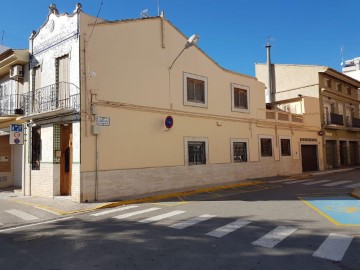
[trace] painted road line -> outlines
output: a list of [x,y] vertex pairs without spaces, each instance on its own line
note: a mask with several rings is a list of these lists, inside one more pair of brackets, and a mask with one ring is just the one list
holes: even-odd
[[53,220],[42,222],[32,224],[24,225],[19,226],[6,229],[4,229],[0,230],[0,233],[4,232],[17,230],[20,229],[32,227],[40,225],[55,223],[59,221],[70,220],[68,219],[73,219],[73,217],[68,217],[64,218]]
[[335,182],[322,185],[323,186],[330,187],[339,185],[344,184],[350,183],[353,181],[337,181],[339,182]]
[[268,181],[268,183],[278,183],[290,181],[294,181],[291,179],[282,179],[280,180],[276,180]]
[[249,221],[240,219],[221,227],[206,234],[207,235],[215,237],[220,238],[226,235],[251,223],[251,221]]
[[44,211],[51,213],[55,215],[56,215],[60,216],[61,214],[57,212],[55,212],[51,210],[36,206],[34,206],[34,208]]
[[185,211],[173,211],[165,214],[159,215],[145,219],[139,221],[139,222],[144,223],[149,223],[157,221],[174,216],[187,212]]
[[162,208],[151,208],[143,210],[142,210],[129,213],[113,217],[114,218],[118,219],[122,219],[130,217],[137,215],[154,211],[161,209]]
[[183,229],[199,223],[203,221],[205,221],[214,217],[216,217],[216,215],[205,214],[188,220],[186,220],[181,222],[170,226],[168,227],[178,229]]
[[36,217],[25,212],[14,209],[10,210],[4,211],[10,214],[26,221],[29,221],[36,220],[39,218],[37,217]]
[[335,261],[341,261],[345,253],[350,245],[353,238],[354,237],[332,233],[331,233],[316,251],[312,256]]
[[272,248],[274,247],[287,237],[293,233],[298,229],[294,227],[284,226],[279,226],[272,231],[252,243],[254,245],[268,248]]
[[120,207],[104,211],[97,213],[89,215],[92,216],[99,216],[106,215],[112,213],[126,210],[131,209],[139,207],[134,205],[128,205],[130,206]]
[[333,181],[331,180],[319,180],[321,181],[317,181],[308,183],[303,183],[303,185],[313,185],[323,183]]
[[360,183],[356,183],[356,184],[345,186],[348,188],[356,188],[360,187]]
[[313,180],[315,179],[305,179],[307,180],[294,181],[283,183],[286,184],[294,184],[301,183]]

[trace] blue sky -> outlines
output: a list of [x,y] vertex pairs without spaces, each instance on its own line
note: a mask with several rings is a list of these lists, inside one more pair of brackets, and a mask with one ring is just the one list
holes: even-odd
[[[328,66],[341,71],[341,50],[343,46],[343,56],[345,60],[360,56],[360,25],[359,20],[360,0],[82,0],[82,5],[85,12],[95,16],[98,12],[101,2],[103,1],[100,17],[109,20],[114,20],[140,17],[140,12],[145,9],[149,9],[149,15],[157,16],[157,2],[159,1],[160,9],[165,11],[165,16],[187,36],[197,33],[201,36],[198,46],[223,67],[238,72],[254,76],[254,64],[265,62],[266,58],[265,44],[268,36],[271,36],[272,52],[272,59],[274,63],[293,64],[311,64]],[[3,41],[3,45],[14,48],[28,48],[28,38],[32,30],[37,30],[44,22],[48,13],[48,7],[51,3],[55,3],[61,13],[66,12],[71,13],[78,1],[72,0],[19,0],[1,2],[0,31],[0,37]]]

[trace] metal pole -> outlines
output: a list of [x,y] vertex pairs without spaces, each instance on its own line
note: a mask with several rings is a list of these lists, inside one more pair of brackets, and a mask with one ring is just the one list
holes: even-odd
[[98,178],[99,164],[99,160],[98,143],[98,136],[97,134],[95,135],[96,139],[96,166],[95,183],[95,201],[97,201],[98,197]]

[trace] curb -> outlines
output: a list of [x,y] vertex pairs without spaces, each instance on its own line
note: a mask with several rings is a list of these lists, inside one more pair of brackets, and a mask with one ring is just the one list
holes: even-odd
[[143,203],[152,201],[157,200],[167,199],[177,197],[191,195],[195,194],[208,192],[220,190],[227,189],[257,185],[265,183],[265,181],[258,180],[258,181],[245,182],[236,184],[220,186],[213,187],[207,188],[203,188],[195,190],[186,191],[166,194],[147,197],[136,199],[132,199],[121,201],[109,203],[105,205],[97,207],[96,209],[100,209],[109,208],[125,205],[139,203]]

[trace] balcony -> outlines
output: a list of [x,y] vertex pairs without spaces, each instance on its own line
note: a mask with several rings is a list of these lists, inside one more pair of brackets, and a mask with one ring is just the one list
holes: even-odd
[[20,114],[21,116],[24,112],[24,104],[23,100],[22,95],[13,94],[13,95],[0,96],[0,116],[7,116]]
[[69,112],[80,111],[80,95],[79,88],[75,85],[71,83],[62,82],[54,84],[48,86],[31,91],[23,95],[24,102],[25,106],[25,115],[27,116],[31,115],[42,114],[57,111]]
[[344,126],[344,119],[343,115],[336,114],[334,113],[330,113],[330,118],[328,119],[327,120],[326,124],[332,124]]

